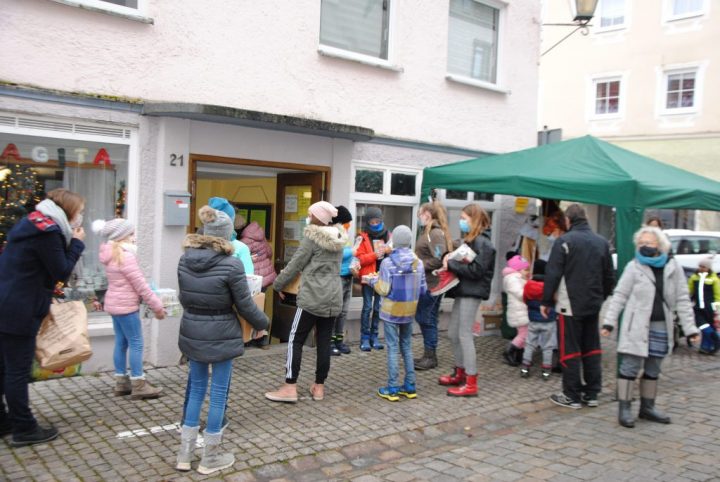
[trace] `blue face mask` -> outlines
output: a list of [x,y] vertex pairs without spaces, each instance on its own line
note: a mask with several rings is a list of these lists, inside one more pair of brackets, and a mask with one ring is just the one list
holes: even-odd
[[382,222],[376,225],[369,225],[370,230],[374,231],[375,232],[379,232],[383,230],[384,228],[384,222]]
[[470,229],[470,227],[468,221],[464,219],[460,219],[459,222],[460,231],[464,233],[469,233]]

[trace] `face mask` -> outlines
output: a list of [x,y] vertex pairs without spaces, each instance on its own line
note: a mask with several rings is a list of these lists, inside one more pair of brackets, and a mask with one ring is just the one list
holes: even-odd
[[424,222],[422,218],[418,218],[418,226],[421,227],[425,227],[426,223]]
[[79,213],[71,223],[71,228],[75,229],[81,227],[83,222],[83,215]]
[[643,256],[648,257],[653,257],[658,256],[659,252],[658,248],[654,247],[645,246],[641,246],[639,249],[639,253]]
[[470,227],[468,221],[464,219],[460,219],[459,222],[460,231],[465,233],[469,233],[470,229]]
[[312,219],[311,217],[307,217],[305,220],[306,226],[308,226],[312,224]]
[[548,241],[554,242],[557,238],[556,236],[552,235],[548,235],[547,237]]
[[376,225],[371,225],[369,226],[371,230],[375,232],[379,232],[383,230],[384,228],[384,223],[382,222]]

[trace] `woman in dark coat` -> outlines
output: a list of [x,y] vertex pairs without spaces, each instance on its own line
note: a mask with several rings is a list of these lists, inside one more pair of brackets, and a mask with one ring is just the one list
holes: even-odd
[[[43,319],[48,314],[52,295],[57,283],[66,281],[71,274],[85,247],[83,242],[85,234],[81,226],[84,200],[79,194],[63,189],[56,189],[49,192],[46,199],[36,206],[36,210],[17,223],[8,234],[8,242],[0,258],[0,357],[0,436],[12,433],[11,445],[16,447],[46,442],[55,439],[59,432],[53,427],[46,428],[39,426],[30,409],[28,386],[35,349],[35,339]],[[3,394],[8,406],[7,412],[2,401]]]
[[184,309],[179,333],[179,348],[189,361],[189,377],[181,433],[181,446],[177,459],[176,469],[184,471],[190,470],[199,427],[199,418],[208,387],[208,371],[212,368],[207,425],[204,434],[205,449],[197,472],[208,474],[230,467],[235,462],[232,453],[221,453],[221,446],[228,392],[234,358],[244,354],[243,332],[235,311],[257,330],[265,330],[268,325],[268,317],[254,304],[246,279],[243,263],[233,256],[233,246],[230,241],[233,233],[233,224],[228,215],[205,205],[198,213],[204,225],[204,235],[188,234],[184,244],[185,252],[179,261],[178,274],[180,301]]

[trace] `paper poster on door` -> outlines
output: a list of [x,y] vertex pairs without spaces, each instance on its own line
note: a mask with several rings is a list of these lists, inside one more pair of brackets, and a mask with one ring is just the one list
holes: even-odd
[[295,194],[287,194],[285,197],[285,209],[284,209],[286,213],[296,213],[298,210],[298,196]]
[[283,232],[284,234],[283,239],[287,241],[299,241],[301,238],[303,223],[296,221],[285,221],[283,227]]

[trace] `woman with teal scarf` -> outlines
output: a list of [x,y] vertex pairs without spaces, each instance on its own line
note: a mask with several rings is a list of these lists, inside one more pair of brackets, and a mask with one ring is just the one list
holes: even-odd
[[632,428],[635,422],[631,409],[632,393],[634,382],[642,367],[643,375],[640,381],[640,404],[639,418],[659,423],[670,424],[670,418],[655,407],[658,382],[663,358],[672,351],[673,339],[673,312],[677,313],[684,332],[692,339],[697,339],[698,334],[684,273],[680,264],[670,253],[671,244],[661,230],[655,227],[645,226],[635,233],[634,238],[636,249],[635,259],[627,264],[614,292],[605,316],[601,334],[607,337],[616,326],[622,312],[622,322],[619,329],[617,351],[621,354],[617,385],[617,393],[619,404],[618,421],[623,427]]

